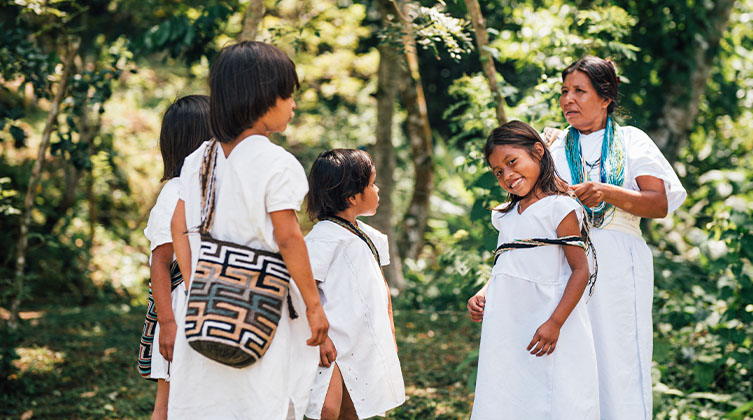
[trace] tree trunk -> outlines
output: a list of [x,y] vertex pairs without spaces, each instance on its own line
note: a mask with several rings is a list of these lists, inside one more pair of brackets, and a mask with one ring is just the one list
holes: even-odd
[[[380,60],[378,70],[377,109],[376,143],[373,149],[373,155],[377,172],[377,177],[376,181],[380,188],[380,206],[375,216],[370,219],[375,227],[387,235],[389,239],[390,257],[391,262],[384,271],[386,279],[391,286],[399,290],[404,290],[404,281],[402,273],[402,261],[399,254],[392,222],[393,208],[392,194],[394,185],[395,156],[392,141],[392,133],[394,110],[396,99],[400,61],[399,53],[386,42],[379,46]],[[383,26],[391,25],[390,16],[395,16],[396,12],[393,4],[388,0],[377,0],[376,5],[383,22]]]
[[[430,198],[433,187],[433,180],[434,170],[432,158],[433,145],[431,129],[428,116],[426,100],[424,95],[415,45],[415,40],[410,22],[403,20],[403,41],[405,48],[405,58],[407,65],[401,73],[400,96],[407,113],[405,125],[411,148],[411,156],[414,168],[414,186],[411,200],[403,220],[403,228],[398,246],[401,257],[417,259],[424,244],[424,237],[430,206]],[[402,3],[403,15],[409,15],[408,3]]]
[[475,34],[478,52],[485,76],[497,108],[497,119],[500,125],[507,121],[504,106],[505,102],[497,81],[497,74],[492,56],[488,51],[489,41],[485,20],[482,14],[478,0],[465,0],[466,6],[470,15]]
[[44,165],[45,158],[51,135],[56,126],[61,104],[66,92],[69,77],[73,67],[72,63],[78,49],[79,42],[75,41],[69,47],[66,58],[62,64],[62,73],[57,91],[51,103],[51,108],[46,121],[38,151],[37,158],[33,165],[24,203],[24,213],[21,220],[19,237],[16,248],[17,253],[14,277],[16,293],[11,304],[9,327],[15,330],[18,326],[18,315],[23,297],[24,277],[29,228],[31,224],[31,215],[34,205],[34,200],[41,176],[41,172]]
[[238,41],[252,41],[256,40],[260,24],[263,19],[265,11],[263,0],[250,0],[245,12],[243,22],[243,30],[238,36]]
[[[705,92],[709,75],[713,61],[717,54],[720,40],[728,25],[730,14],[734,6],[735,0],[718,0],[713,3],[713,8],[709,13],[709,29],[705,38],[697,39],[691,49],[693,56],[693,66],[690,72],[689,81],[675,81],[668,87],[661,118],[657,122],[657,127],[648,133],[670,162],[675,160],[681,147],[686,143],[698,114],[700,97]],[[684,66],[688,64],[679,63],[674,66]]]

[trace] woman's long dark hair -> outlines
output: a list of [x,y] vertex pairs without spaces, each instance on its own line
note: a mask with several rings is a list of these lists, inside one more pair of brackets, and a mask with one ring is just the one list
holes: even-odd
[[[527,124],[520,121],[511,121],[493,130],[487,139],[484,149],[484,153],[487,165],[489,165],[489,159],[495,147],[507,145],[521,148],[527,151],[533,159],[539,162],[541,170],[539,177],[534,186],[534,191],[538,186],[545,196],[557,194],[567,194],[567,184],[558,175],[551,154],[536,130]],[[511,210],[523,197],[510,193],[507,199],[508,205],[497,210],[504,213]],[[543,153],[540,157],[535,148],[536,143],[542,144]]]

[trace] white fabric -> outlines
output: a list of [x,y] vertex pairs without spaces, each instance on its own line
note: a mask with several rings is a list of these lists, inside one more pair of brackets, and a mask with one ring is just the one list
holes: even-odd
[[[291,281],[290,292],[293,303],[300,316],[292,321],[288,316],[287,302],[283,307],[281,317],[275,337],[265,355],[253,365],[239,369],[217,363],[193,351],[186,342],[183,315],[178,326],[168,408],[170,419],[242,419],[263,420],[302,419],[318,362],[318,348],[306,346],[305,340],[312,335],[305,314],[305,306],[296,284]],[[252,136],[240,141],[227,158],[218,144],[215,220],[211,232],[214,238],[274,252],[280,251],[274,238],[269,212],[289,209],[298,210],[308,188],[304,170],[295,157],[263,136]],[[181,197],[185,202],[187,227],[191,228],[200,224],[200,197],[199,174],[203,153],[208,143],[204,143],[199,149],[186,158],[181,175]],[[199,244],[198,235],[190,235],[192,266],[196,266]]]
[[[596,360],[590,322],[584,296],[575,307],[561,328],[555,351],[551,355],[539,357],[530,354],[526,348],[538,327],[547,321],[560,301],[572,271],[560,246],[544,246],[535,248],[512,250],[502,254],[495,265],[487,290],[482,328],[475,396],[471,420],[513,420],[528,419],[599,420],[599,402]],[[535,237],[554,238],[558,236],[556,230],[562,220],[572,212],[582,216],[581,208],[574,199],[566,196],[548,196],[537,201],[519,215],[517,206],[507,213],[492,212],[493,225],[500,231],[498,243]]]
[[[180,178],[176,177],[167,181],[160,192],[156,202],[150,213],[146,228],[144,230],[144,234],[150,242],[150,251],[154,251],[158,246],[168,243],[172,243],[171,230],[171,220],[179,197],[180,185]],[[149,261],[151,265],[151,254]]]
[[[330,324],[329,335],[337,351],[337,362],[359,418],[366,418],[381,414],[405,402],[404,383],[392,333],[388,309],[388,296],[383,275],[370,249],[365,242],[348,230],[330,221],[321,221],[316,224],[306,238],[314,277],[318,282],[324,309]],[[334,363],[330,368],[319,367],[312,389],[306,416],[313,419],[319,419],[332,374]],[[389,264],[388,240],[386,236],[375,229],[359,221],[358,226],[369,236],[379,253],[381,265]]]
[[[647,420],[652,418],[652,387],[650,375],[653,343],[652,326],[653,272],[652,255],[644,240],[639,236],[614,229],[618,226],[609,225],[602,229],[592,229],[591,234],[599,265],[598,278],[588,308],[591,320],[598,364],[600,401],[602,418],[612,420]],[[674,171],[652,140],[642,131],[633,127],[621,127],[627,157],[624,188],[635,191],[640,190],[635,179],[643,175],[649,175],[664,180],[669,212],[676,210],[685,199],[686,193]],[[604,131],[599,131],[581,137],[583,154],[586,161],[593,162],[599,158]],[[563,144],[564,132],[551,148],[557,171],[564,180],[571,184],[571,178]],[[590,174],[592,180],[598,180],[598,165]]]
[[[170,225],[173,213],[178,200],[178,194],[180,186],[180,181],[177,177],[167,181],[163,187],[150,214],[144,233],[150,243],[150,250],[154,251],[158,246],[172,242]],[[155,330],[152,350],[150,379],[170,379],[170,363],[159,353],[159,342],[160,326],[158,321]],[[185,305],[186,297],[186,291],[184,287],[177,287],[171,294],[172,308],[174,312],[180,305]],[[151,266],[151,254],[149,260]]]

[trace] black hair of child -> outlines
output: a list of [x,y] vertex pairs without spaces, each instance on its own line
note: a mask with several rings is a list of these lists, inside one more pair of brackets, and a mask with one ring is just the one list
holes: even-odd
[[[532,158],[540,163],[541,173],[533,189],[539,186],[545,196],[557,194],[567,194],[567,184],[558,175],[550,152],[535,129],[523,122],[515,120],[506,123],[494,129],[487,139],[484,149],[484,153],[487,165],[490,165],[489,158],[496,146],[510,145],[524,149]],[[523,197],[508,193],[508,205],[498,210],[505,213],[511,210]],[[543,153],[540,157],[535,147],[537,143],[541,144]]]
[[211,67],[209,76],[210,94],[210,124],[213,136],[220,142],[226,143],[234,140],[245,130],[251,127],[277,103],[278,98],[285,99],[290,98],[295,90],[300,86],[293,61],[278,48],[263,42],[245,41],[227,46],[220,51]]
[[309,176],[309,192],[307,196],[307,213],[311,220],[320,220],[326,217],[334,216],[338,213],[350,207],[348,199],[364,191],[369,184],[371,176],[375,169],[371,156],[363,150],[349,149],[333,149],[320,154],[312,165]]
[[164,173],[161,181],[169,180],[180,175],[184,159],[194,151],[205,141],[211,138],[209,123],[209,112],[210,98],[205,95],[189,95],[178,99],[168,107],[163,117],[160,134],[160,149],[164,166]]
[[579,71],[585,74],[589,79],[598,96],[605,99],[611,99],[611,103],[607,106],[607,113],[612,114],[616,109],[618,105],[618,93],[619,79],[616,74],[616,68],[613,62],[598,57],[590,56],[586,56],[569,65],[561,74],[563,83],[567,76],[575,71]]

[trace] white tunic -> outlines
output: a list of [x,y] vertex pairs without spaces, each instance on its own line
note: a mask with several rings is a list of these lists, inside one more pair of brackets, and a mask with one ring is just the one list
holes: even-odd
[[[587,292],[575,307],[561,328],[556,348],[551,355],[539,357],[530,354],[526,348],[540,325],[547,321],[560,301],[571,274],[571,270],[561,246],[544,246],[535,248],[511,250],[500,255],[493,269],[487,290],[484,310],[475,397],[471,420],[515,420],[528,419],[599,420],[598,386],[595,354],[589,318],[585,303]],[[566,196],[555,195],[543,198],[531,205],[520,215],[517,206],[507,213],[492,212],[492,223],[500,231],[498,243],[510,242],[516,239],[557,238],[557,227],[566,216],[573,212],[582,220],[582,212],[576,200]]]
[[[615,223],[602,229],[593,229],[591,234],[599,264],[598,278],[589,307],[598,363],[600,401],[602,418],[612,420],[652,419],[652,395],[651,370],[653,335],[652,331],[653,265],[651,252],[639,233],[639,218],[617,209],[622,225]],[[673,169],[650,138],[640,129],[627,126],[620,128],[625,143],[626,159],[624,188],[639,191],[636,178],[643,175],[649,175],[663,180],[668,202],[668,213],[676,210],[686,197],[686,193]],[[588,162],[595,162],[600,156],[604,130],[580,136],[583,157]],[[571,178],[564,147],[564,132],[551,148],[557,171],[564,180],[571,184]],[[590,174],[591,180],[599,181],[599,166],[595,165]],[[632,228],[626,229],[625,224],[632,224]]]
[[[314,277],[318,282],[323,305],[330,324],[329,335],[335,346],[337,353],[336,361],[359,418],[366,418],[381,414],[405,402],[404,385],[388,312],[388,297],[385,283],[380,267],[367,244],[353,233],[331,221],[319,221],[306,237],[306,241]],[[312,388],[306,416],[313,419],[319,419],[332,374],[334,364],[328,368],[320,367]],[[389,265],[389,254],[387,237],[375,229],[359,221],[358,225],[370,238],[378,250],[381,265]]]
[[[185,335],[183,314],[178,325],[168,411],[171,419],[241,419],[264,420],[302,419],[318,362],[318,347],[308,347],[305,342],[311,334],[305,314],[305,306],[295,283],[291,280],[290,289],[293,304],[300,316],[291,321],[285,302],[275,337],[265,355],[253,365],[240,369],[223,365],[201,355],[188,346]],[[273,234],[274,230],[269,213],[289,209],[298,210],[309,186],[303,169],[295,157],[263,136],[252,136],[242,140],[226,158],[218,143],[216,175],[216,206],[214,222],[211,233],[214,238],[273,252],[280,252]],[[199,174],[203,152],[209,143],[205,143],[185,159],[181,175],[181,199],[185,202],[187,227],[194,227],[200,224],[200,197]],[[198,235],[190,235],[192,266],[196,266],[200,243]]]
[[[170,225],[173,213],[178,200],[180,185],[180,181],[177,177],[167,181],[163,187],[151,212],[144,233],[150,243],[150,249],[152,253],[158,246],[172,242]],[[159,351],[159,341],[160,327],[159,320],[155,328],[151,362],[151,379],[170,379],[169,369],[170,363],[162,357]],[[186,303],[186,288],[181,285],[171,292],[172,308],[174,312]]]

